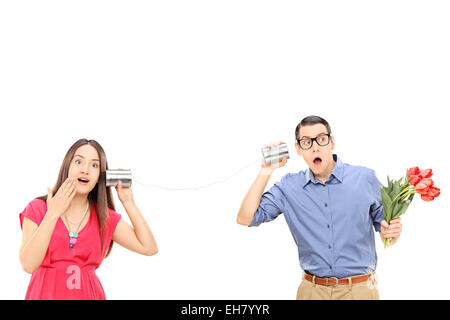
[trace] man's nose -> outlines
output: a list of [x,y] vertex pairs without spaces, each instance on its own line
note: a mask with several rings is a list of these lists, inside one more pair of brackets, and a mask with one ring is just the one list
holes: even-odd
[[319,146],[316,140],[315,139],[312,143],[312,147],[313,151],[315,151],[319,150]]

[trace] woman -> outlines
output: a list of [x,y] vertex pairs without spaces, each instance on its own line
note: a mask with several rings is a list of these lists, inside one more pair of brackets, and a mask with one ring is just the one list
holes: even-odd
[[153,235],[144,218],[135,204],[131,187],[124,187],[119,183],[116,189],[119,198],[129,217],[133,227],[126,223],[115,210],[111,189],[105,185],[107,165],[106,156],[101,146],[94,140],[80,139],[71,146],[64,159],[54,189],[48,189],[48,195],[33,199],[20,215],[20,223],[23,233],[19,257],[24,270],[32,275],[25,299],[107,299],[95,271],[110,252],[114,241],[132,251],[149,256],[156,254],[158,249]]

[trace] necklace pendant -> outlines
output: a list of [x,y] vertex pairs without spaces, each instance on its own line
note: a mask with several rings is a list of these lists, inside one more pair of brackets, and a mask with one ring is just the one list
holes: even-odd
[[72,238],[71,236],[69,244],[70,249],[71,248],[73,248],[77,241],[77,240],[76,238]]
[[72,238],[78,238],[78,233],[76,232],[69,232],[69,237]]

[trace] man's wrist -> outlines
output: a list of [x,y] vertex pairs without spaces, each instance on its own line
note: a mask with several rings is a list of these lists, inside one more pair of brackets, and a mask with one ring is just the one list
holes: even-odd
[[259,174],[263,176],[271,176],[273,173],[275,169],[273,168],[261,168],[260,172]]

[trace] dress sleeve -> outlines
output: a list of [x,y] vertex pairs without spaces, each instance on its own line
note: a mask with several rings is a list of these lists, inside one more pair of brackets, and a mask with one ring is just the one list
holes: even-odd
[[108,218],[104,232],[104,248],[108,248],[112,239],[115,230],[117,226],[117,225],[121,219],[121,214],[118,213],[111,209],[108,209]]
[[281,181],[274,184],[268,191],[264,192],[261,198],[259,206],[257,210],[254,215],[253,220],[249,226],[250,227],[257,226],[262,223],[271,221],[278,217],[284,210],[285,196],[282,190],[284,183],[284,176]]
[[38,199],[34,199],[29,203],[28,204],[24,210],[19,214],[20,222],[20,226],[22,230],[23,228],[23,221],[24,217],[28,218],[29,219],[38,225],[41,223],[46,212],[46,202],[42,200]]

